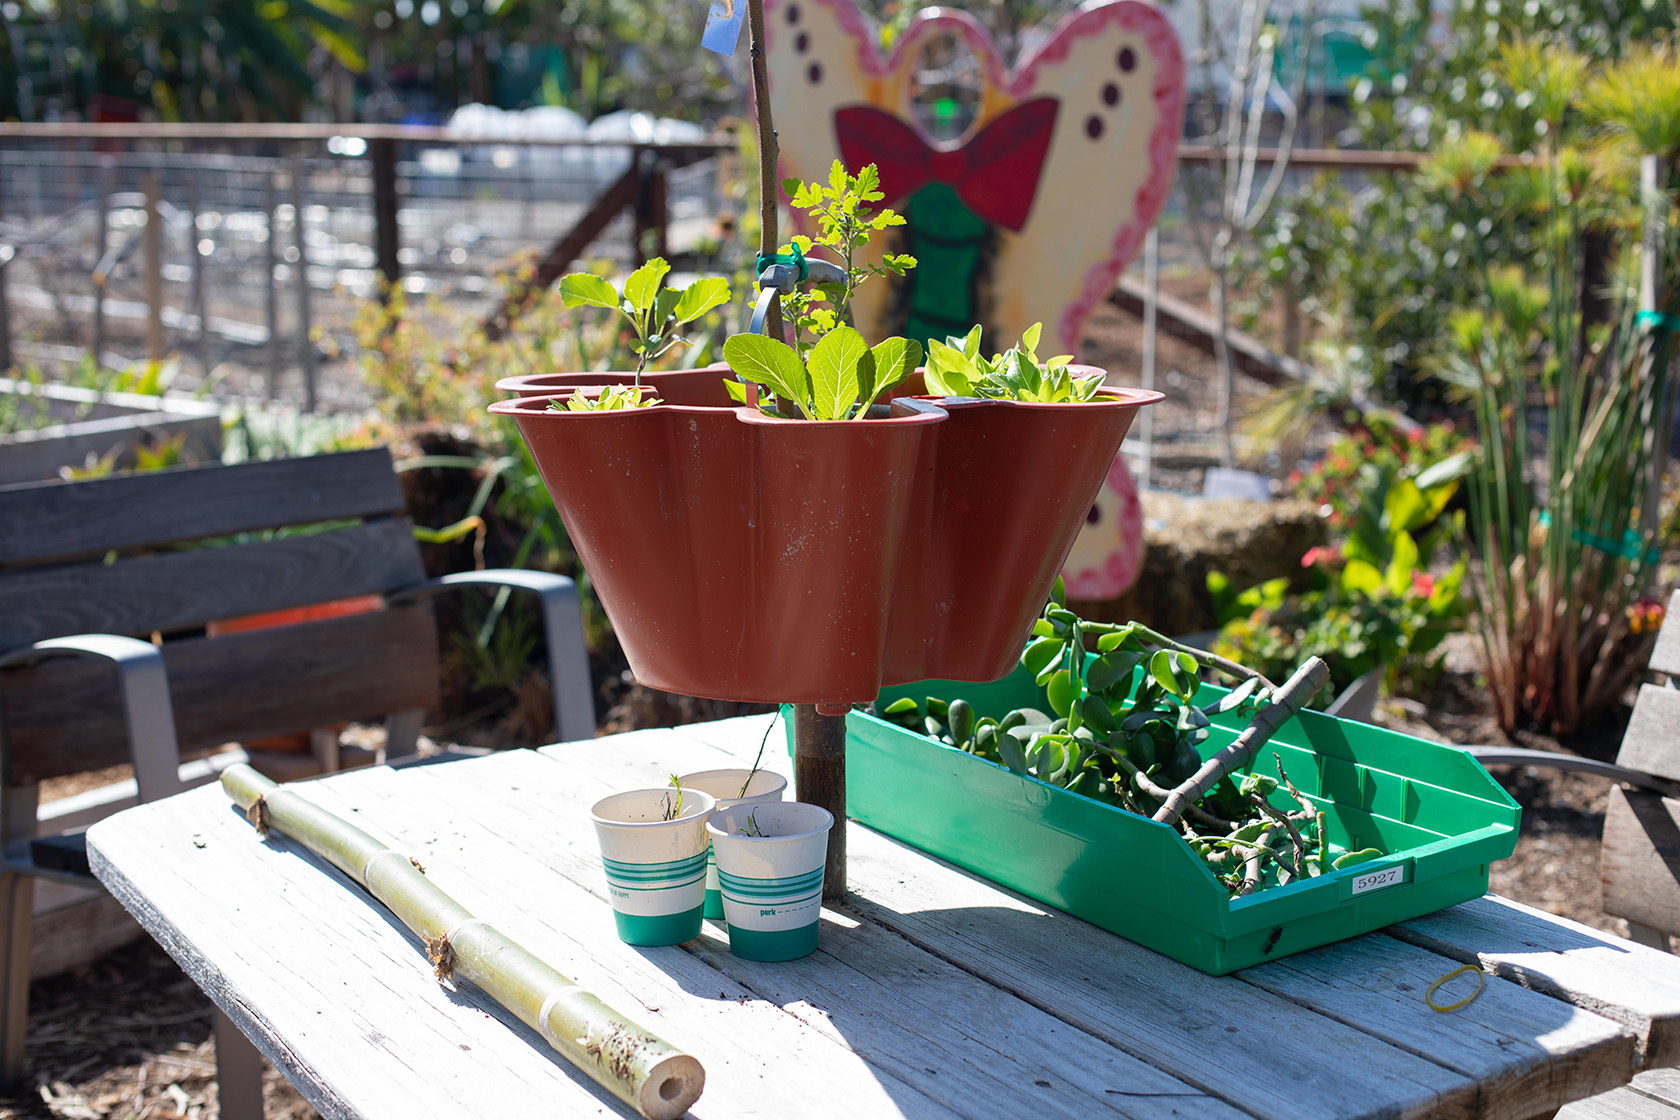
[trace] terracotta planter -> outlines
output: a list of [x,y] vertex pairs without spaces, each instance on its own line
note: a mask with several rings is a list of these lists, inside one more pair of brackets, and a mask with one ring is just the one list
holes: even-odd
[[951,419],[938,430],[933,459],[918,472],[910,535],[895,592],[885,683],[896,684],[931,678],[967,681],[993,681],[1010,673],[1139,408],[1163,399],[1161,394],[1114,388],[1095,401],[1065,404],[939,399]]
[[[705,368],[642,373],[641,382],[666,404],[734,408],[735,404],[723,386],[723,380],[732,376],[727,365],[721,362]],[[609,372],[596,373],[553,373],[504,378],[496,383],[497,390],[519,397],[567,395],[577,388],[635,383],[633,371]]]
[[492,412],[514,416],[639,681],[657,689],[721,699],[832,704],[867,702],[880,687],[898,559],[907,541],[913,484],[927,441],[947,415],[936,406],[895,404],[893,418],[860,422],[811,422],[770,419],[753,409],[670,406],[615,412],[548,412],[545,398],[524,398],[492,404]]
[[839,422],[788,421],[765,417],[754,409],[676,406],[602,413],[549,411],[542,396],[496,402],[491,411],[515,417],[639,682],[673,692],[739,701],[809,703],[835,707],[871,701],[882,685],[931,678],[991,681],[1010,671],[1136,411],[1161,396],[1115,389],[1098,401],[1067,405],[899,398],[887,419]]

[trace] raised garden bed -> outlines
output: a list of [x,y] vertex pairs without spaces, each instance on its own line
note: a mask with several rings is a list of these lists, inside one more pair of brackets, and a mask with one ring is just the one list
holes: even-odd
[[58,479],[60,467],[82,467],[90,457],[99,460],[116,450],[115,466],[133,466],[138,448],[165,443],[184,435],[181,454],[185,461],[218,462],[221,456],[222,432],[219,406],[213,402],[187,398],[101,392],[61,385],[40,385],[0,377],[0,397],[11,397],[31,427],[0,434],[0,485]]

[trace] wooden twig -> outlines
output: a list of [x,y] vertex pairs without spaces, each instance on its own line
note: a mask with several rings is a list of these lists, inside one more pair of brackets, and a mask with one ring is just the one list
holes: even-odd
[[220,782],[234,802],[265,823],[270,833],[286,835],[336,866],[371,893],[421,939],[440,980],[457,975],[469,980],[539,1033],[570,1062],[650,1120],[678,1120],[702,1092],[705,1074],[701,1063],[628,1020],[500,932],[472,915],[433,884],[412,860],[290,790],[279,786],[246,765],[238,764],[225,769]]
[[1321,658],[1311,657],[1290,677],[1231,744],[1210,759],[1188,779],[1173,791],[1151,819],[1175,826],[1193,802],[1198,800],[1222,778],[1251,759],[1255,751],[1308,702],[1329,679],[1328,666]]

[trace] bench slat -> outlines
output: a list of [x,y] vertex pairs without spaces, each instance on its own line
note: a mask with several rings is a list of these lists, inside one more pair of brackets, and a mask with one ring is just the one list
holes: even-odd
[[0,488],[0,564],[66,559],[120,550],[292,525],[402,513],[404,503],[388,450],[382,449],[235,465],[181,468],[71,484],[56,481]]
[[[279,734],[416,707],[427,708],[435,704],[439,669],[435,625],[429,603],[395,609],[245,633],[165,643],[164,650],[180,748],[187,751],[251,737]],[[129,761],[114,668],[86,659],[53,658],[30,667],[0,673],[9,760],[8,785],[35,781]]]
[[1680,591],[1676,591],[1670,598],[1664,621],[1648,663],[1649,670],[1680,678],[1680,613]]
[[1680,690],[1649,685],[1642,685],[1617,758],[1618,765],[1674,780],[1680,780]]
[[1680,960],[1670,954],[1637,945],[1585,926],[1491,895],[1387,928],[1390,935],[1561,999],[1627,1026],[1640,1042],[1642,1066],[1653,1067],[1680,1064]]
[[1680,1111],[1670,1105],[1647,1096],[1630,1087],[1624,1087],[1586,1100],[1575,1102],[1558,1111],[1555,1120],[1680,1120]]
[[338,530],[260,543],[123,558],[109,565],[96,561],[0,572],[0,651],[48,638],[83,633],[113,633],[140,636],[258,613],[386,592],[423,580],[424,571],[408,519],[384,519]]
[[1644,792],[1629,793],[1614,784],[1610,789],[1602,844],[1601,875],[1604,912],[1668,932],[1680,930],[1680,822],[1680,802]]

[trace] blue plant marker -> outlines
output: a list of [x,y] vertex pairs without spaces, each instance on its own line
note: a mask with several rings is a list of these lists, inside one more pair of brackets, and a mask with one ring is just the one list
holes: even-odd
[[742,23],[746,12],[747,0],[712,0],[702,40],[702,46],[717,53],[727,56],[733,55],[737,48]]

